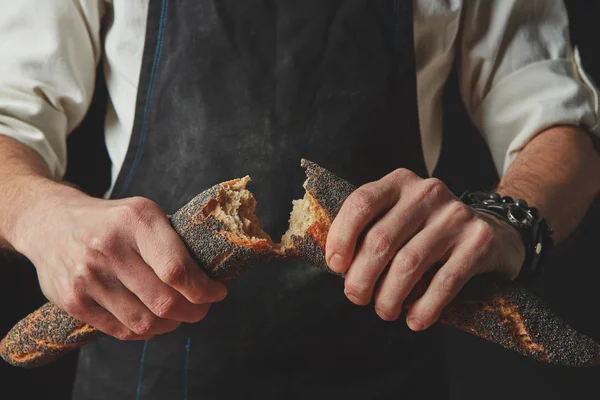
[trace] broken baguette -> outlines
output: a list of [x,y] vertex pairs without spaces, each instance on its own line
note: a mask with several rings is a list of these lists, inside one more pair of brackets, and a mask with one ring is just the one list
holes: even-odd
[[[273,258],[298,258],[333,274],[325,262],[325,243],[330,226],[346,198],[355,190],[354,186],[309,160],[301,160],[307,175],[304,198],[294,201],[290,219],[290,226],[279,243],[275,243],[261,228],[255,214],[256,200],[246,188],[249,176],[216,185],[198,195],[171,217],[171,224],[182,238],[194,258],[210,277],[224,281],[233,279],[254,266]],[[441,322],[543,362],[575,367],[594,365],[600,360],[600,348],[593,340],[568,326],[538,298],[523,287],[500,275],[488,274],[473,278],[444,311],[440,317]],[[20,367],[36,367],[53,361],[65,353],[83,345],[101,335],[96,329],[73,318],[52,304],[48,303],[18,323],[0,343],[0,354],[7,362]]]

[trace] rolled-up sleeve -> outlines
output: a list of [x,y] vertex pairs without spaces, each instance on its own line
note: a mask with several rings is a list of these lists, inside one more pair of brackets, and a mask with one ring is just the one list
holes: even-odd
[[66,137],[82,120],[90,104],[94,88],[96,67],[101,55],[100,36],[100,23],[104,10],[104,0],[0,0],[0,133],[11,137],[35,150],[48,165],[54,177],[61,178],[66,171]]
[[502,175],[522,148],[537,134],[552,126],[562,124],[583,126],[595,134],[600,135],[600,125],[598,121],[598,92],[583,70],[577,53],[571,46],[568,27],[568,17],[563,1],[553,0],[467,0],[463,9],[461,38],[457,56],[461,93],[463,100],[472,119],[488,143],[498,172]]

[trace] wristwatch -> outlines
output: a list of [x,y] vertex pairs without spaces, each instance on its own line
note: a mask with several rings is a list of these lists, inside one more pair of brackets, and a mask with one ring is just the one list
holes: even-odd
[[525,259],[517,280],[528,281],[538,277],[545,257],[553,246],[552,231],[546,219],[541,216],[537,208],[528,206],[527,202],[522,199],[515,200],[508,196],[503,197],[494,192],[471,192],[467,191],[460,197],[461,201],[478,211],[490,214],[506,222],[518,231],[523,241],[525,249]]

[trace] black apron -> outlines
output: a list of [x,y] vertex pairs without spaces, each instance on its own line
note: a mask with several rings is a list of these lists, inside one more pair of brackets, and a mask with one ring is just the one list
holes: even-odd
[[[276,239],[286,231],[292,200],[303,196],[304,173],[299,164],[302,157],[311,159],[357,185],[375,180],[401,166],[426,176],[418,126],[411,1],[401,0],[198,0],[194,1],[150,0],[147,32],[132,140],[112,197],[144,196],[157,202],[167,214],[173,212],[198,193],[216,183],[249,174],[253,180],[249,187],[258,201],[257,213],[264,229]],[[205,320],[143,342],[122,342],[108,337],[81,349],[74,399],[236,399],[240,398],[283,399],[342,399],[443,398],[442,362],[435,328],[421,333],[410,332],[402,319],[390,324],[378,319],[372,307],[356,307],[344,297],[342,279],[302,263],[277,261],[259,266],[228,284],[228,299],[213,306]]]

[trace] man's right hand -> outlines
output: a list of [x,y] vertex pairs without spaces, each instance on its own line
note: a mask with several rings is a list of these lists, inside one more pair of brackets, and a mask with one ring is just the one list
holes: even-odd
[[223,283],[209,279],[191,257],[181,239],[171,226],[167,217],[155,202],[142,198],[131,198],[120,200],[107,200],[92,198],[73,188],[42,178],[32,178],[37,181],[35,198],[21,214],[13,229],[10,242],[15,249],[25,255],[35,265],[43,293],[52,302],[76,318],[110,335],[123,340],[146,339],[154,335],[174,330],[183,322],[196,322],[204,318],[211,303],[225,299],[226,289]]

